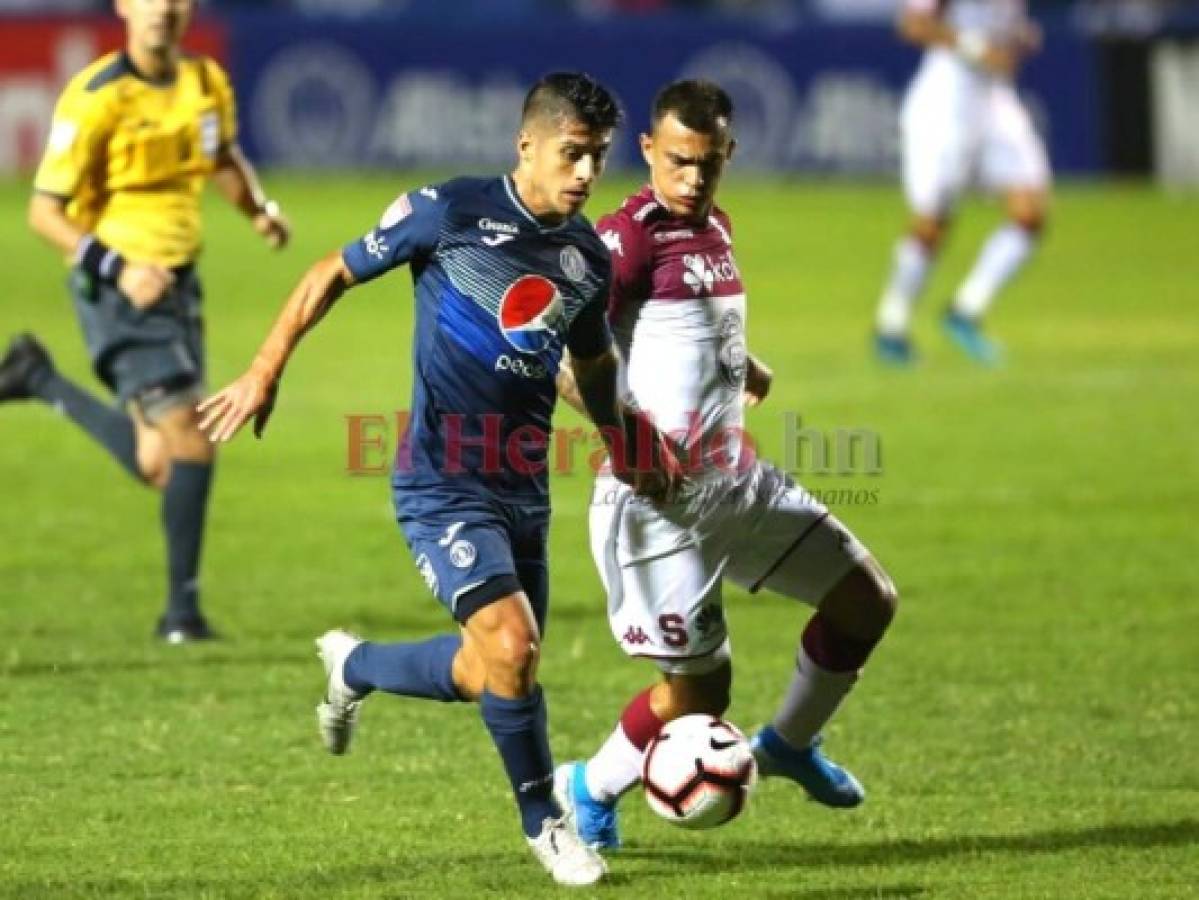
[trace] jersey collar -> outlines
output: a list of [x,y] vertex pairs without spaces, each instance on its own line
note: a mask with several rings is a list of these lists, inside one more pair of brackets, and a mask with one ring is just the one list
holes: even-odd
[[544,225],[527,207],[520,198],[513,181],[510,175],[503,175],[502,182],[505,190],[510,201],[518,211],[541,231],[557,231],[567,226],[573,217],[568,217],[558,224],[553,226]]

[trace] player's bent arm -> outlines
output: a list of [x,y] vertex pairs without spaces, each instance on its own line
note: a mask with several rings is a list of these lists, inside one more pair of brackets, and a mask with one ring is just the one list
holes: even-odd
[[901,12],[896,28],[903,39],[922,48],[945,47],[952,49],[971,65],[1003,77],[1011,77],[1017,66],[1020,54],[1019,49],[993,43],[981,32],[955,29],[936,12],[909,8]]
[[582,415],[589,416],[588,411],[583,401],[573,369],[573,359],[567,350],[563,355],[559,367],[559,371],[555,381],[558,397]]
[[256,230],[274,247],[279,248],[285,245],[290,235],[290,227],[277,204],[267,198],[253,166],[236,143],[231,143],[221,150],[213,176],[213,183],[225,198],[252,221]]
[[579,396],[588,416],[598,427],[608,449],[613,474],[633,487],[635,492],[656,501],[667,501],[675,495],[682,484],[683,474],[673,454],[651,420],[618,399],[617,377],[619,362],[615,349],[611,346],[597,356],[588,358],[572,357],[571,367]]
[[356,284],[339,251],[335,251],[315,263],[302,277],[292,292],[246,373],[199,406],[202,417],[200,426],[213,442],[229,441],[250,418],[255,419],[255,435],[260,436],[272,411],[276,389],[287,362],[304,334],[317,324],[346,290]]

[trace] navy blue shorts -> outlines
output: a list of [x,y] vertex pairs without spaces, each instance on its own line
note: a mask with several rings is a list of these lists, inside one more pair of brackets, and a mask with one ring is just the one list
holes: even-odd
[[544,636],[549,602],[547,552],[550,511],[547,505],[508,503],[497,498],[449,486],[423,488],[394,488],[395,513],[415,562],[428,587],[459,623],[463,623],[478,609],[520,589],[527,595],[540,631]]

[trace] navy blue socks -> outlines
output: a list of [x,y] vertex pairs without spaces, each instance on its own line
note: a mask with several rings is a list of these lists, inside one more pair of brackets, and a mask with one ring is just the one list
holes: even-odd
[[163,530],[166,536],[168,568],[168,599],[167,618],[176,624],[198,618],[198,573],[207,503],[212,478],[213,464],[172,460],[169,478],[163,494],[161,510]]
[[547,734],[547,716],[545,700],[540,685],[528,697],[513,699],[501,698],[485,690],[480,701],[481,715],[501,757],[518,805],[525,834],[532,839],[540,835],[545,818],[558,819],[562,814],[552,796],[553,782],[553,764]]
[[449,702],[461,700],[453,684],[452,669],[453,660],[463,642],[459,635],[441,635],[422,642],[380,644],[365,642],[357,646],[346,659],[343,676],[347,686],[358,693],[365,694],[376,689],[399,695],[432,699]]

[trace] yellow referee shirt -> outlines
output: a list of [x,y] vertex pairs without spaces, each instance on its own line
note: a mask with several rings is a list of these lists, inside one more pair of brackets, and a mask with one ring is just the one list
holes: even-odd
[[225,73],[213,59],[197,56],[181,57],[173,80],[155,83],[138,73],[124,52],[105,55],[75,76],[63,91],[55,111],[45,154],[35,177],[35,190],[66,199],[68,217],[132,262],[155,263],[172,267],[193,261],[201,246],[200,196],[205,179],[213,172],[219,151],[236,139],[237,121],[232,89]]

